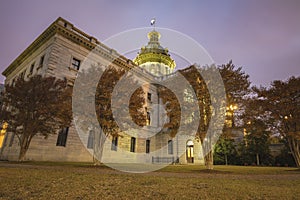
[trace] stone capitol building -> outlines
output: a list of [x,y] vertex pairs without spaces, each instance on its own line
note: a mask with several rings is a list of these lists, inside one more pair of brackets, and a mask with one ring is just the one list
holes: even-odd
[[[97,62],[105,67],[113,55],[117,56],[117,62],[112,63],[118,67],[126,69],[132,69],[139,65],[143,70],[143,79],[154,78],[158,79],[162,77],[167,78],[176,75],[176,63],[171,57],[166,48],[162,47],[159,41],[161,34],[154,30],[148,33],[148,44],[141,48],[135,59],[131,60],[119,54],[114,50],[104,45],[94,37],[89,35],[75,27],[71,22],[59,17],[20,54],[2,73],[6,77],[5,84],[13,84],[17,78],[22,78],[26,80],[37,74],[44,76],[53,76],[59,79],[66,79],[71,87],[86,57],[95,46],[98,46]],[[201,142],[193,136],[185,136],[174,138],[166,133],[147,138],[140,138],[120,132],[118,136],[108,136],[103,147],[103,154],[102,158],[106,163],[111,162],[122,162],[161,163],[191,163],[204,164],[203,158]],[[88,133],[83,137],[79,135],[73,122],[71,127],[66,127],[54,134],[50,134],[46,140],[41,136],[35,136],[32,140],[26,155],[25,159],[35,161],[55,161],[94,162],[93,150],[94,137]],[[161,119],[161,114],[152,108],[154,104],[162,104],[156,86],[150,84],[144,87],[146,104],[147,122],[148,131],[154,131],[165,123]],[[11,161],[18,160],[18,156],[20,147],[18,139],[13,132],[8,132],[0,136],[0,160],[7,160]]]

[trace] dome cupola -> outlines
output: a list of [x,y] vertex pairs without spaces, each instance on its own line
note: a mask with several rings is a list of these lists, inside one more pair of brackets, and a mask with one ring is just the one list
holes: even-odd
[[161,36],[159,32],[157,32],[154,28],[154,30],[148,33],[148,38],[149,40],[148,44],[144,47],[142,47],[136,58],[132,61],[136,64],[144,68],[150,72],[151,73],[157,76],[166,75],[172,73],[174,70],[176,65],[174,60],[173,60],[168,52],[168,48],[164,48],[160,45],[159,40]]

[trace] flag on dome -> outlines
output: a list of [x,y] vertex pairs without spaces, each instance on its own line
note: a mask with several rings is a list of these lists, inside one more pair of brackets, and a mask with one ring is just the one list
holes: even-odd
[[154,17],[152,20],[151,18],[151,26],[153,26],[154,25],[156,20],[155,19]]

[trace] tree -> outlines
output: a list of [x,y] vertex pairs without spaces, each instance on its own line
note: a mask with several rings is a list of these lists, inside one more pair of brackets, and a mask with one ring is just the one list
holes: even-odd
[[270,131],[268,131],[268,127],[266,125],[262,120],[257,119],[253,121],[250,121],[246,126],[246,134],[247,134],[245,138],[245,153],[249,155],[252,164],[255,159],[256,165],[264,164],[268,164],[271,163],[271,157],[269,147],[270,141],[269,143],[270,135]]
[[234,141],[231,137],[227,137],[223,135],[222,135],[219,139],[214,148],[214,162],[216,157],[217,159],[215,163],[228,165],[228,163],[233,164],[234,159],[235,161],[236,151]]
[[[196,136],[201,141],[202,145],[202,149],[204,153],[204,161],[207,169],[213,169],[213,150],[211,144],[211,138],[207,137],[207,133],[210,122],[213,114],[215,114],[219,110],[212,107],[212,102],[219,99],[212,99],[208,89],[207,85],[213,82],[213,78],[209,76],[209,82],[206,82],[195,66],[190,67],[182,70],[179,72],[186,78],[193,89],[197,98],[195,103],[197,104],[200,112],[200,117],[199,115],[200,120]],[[204,71],[207,71],[214,67],[209,67],[201,69]],[[218,88],[214,88],[217,94]],[[220,123],[216,123],[216,129]],[[211,110],[215,109],[214,113]]]
[[12,85],[6,85],[3,100],[4,107],[3,107],[1,115],[1,120],[8,123],[8,131],[14,132],[19,140],[20,148],[19,157],[19,161],[23,161],[32,139],[38,135],[44,136],[45,139],[50,135],[56,133],[58,129],[70,126],[71,120],[71,88],[68,88],[65,81],[57,79],[53,77],[43,77],[37,74],[26,81],[20,78]]
[[270,87],[266,88],[267,87],[254,87],[253,89],[257,94],[258,102],[260,106],[263,119],[268,123],[270,128],[273,128],[274,133],[279,133],[283,137],[285,141],[288,145],[291,152],[295,160],[297,167],[300,167],[300,130],[299,126],[300,116],[300,77],[291,77],[286,81],[277,80],[272,82]]
[[[249,95],[251,91],[250,86],[251,82],[249,80],[249,75],[246,74],[242,69],[242,67],[237,67],[231,62],[233,61],[229,61],[229,63],[219,66],[219,70],[223,80],[226,92],[227,102],[227,110],[231,109],[232,115],[229,120],[234,120],[231,122],[238,122],[242,120],[243,119],[242,114],[244,112],[245,108],[245,98]],[[233,128],[234,124],[236,123],[232,123],[228,128]]]
[[[104,66],[97,64],[98,65],[85,66],[78,74],[74,89],[74,95],[73,110],[75,117],[75,121],[80,132],[85,133],[92,131],[94,134],[93,151],[94,163],[99,164],[101,160],[103,151],[103,146],[107,137],[110,136],[118,137],[122,131],[125,131],[132,126],[131,120],[136,125],[140,127],[146,125],[146,112],[144,107],[145,103],[145,94],[142,87],[138,87],[133,93],[132,96],[129,92],[136,84],[135,76],[133,74],[125,75],[127,71],[121,67],[111,66]],[[112,100],[113,90],[116,89],[115,106],[120,112],[128,109],[130,116],[126,115],[126,116],[120,115],[123,112],[113,113]],[[128,76],[126,83],[117,89],[116,86],[120,79],[125,76]],[[116,117],[120,120],[121,124],[116,123]],[[129,104],[124,98],[129,98]]]
[[[233,134],[232,131],[235,127],[235,122],[239,122],[241,119],[241,114],[237,115],[235,113],[242,113],[244,109],[244,99],[250,92],[250,86],[251,82],[249,80],[249,76],[242,69],[242,67],[236,67],[231,60],[226,64],[218,66],[218,69],[223,81],[225,89],[226,95],[226,108],[227,112],[230,108],[234,108],[231,111],[231,116],[226,116],[226,123],[228,120],[232,122],[229,125],[225,123],[223,130],[223,136],[220,137],[222,144],[222,139],[227,138],[224,141],[223,150],[224,157],[231,148],[225,144],[231,143]],[[213,163],[213,158],[212,153],[208,157],[208,162]],[[228,148],[224,148],[227,146]],[[205,83],[208,84],[210,83]]]
[[231,60],[226,64],[221,65],[218,67],[220,73],[223,80],[226,93],[226,119],[225,124],[223,128],[223,133],[219,139],[215,149],[217,154],[224,156],[225,164],[227,164],[228,160],[228,156],[233,157],[236,152],[233,139],[234,135],[233,129],[234,130],[238,124],[241,124],[242,117],[241,113],[243,113],[245,109],[244,103],[244,99],[249,95],[250,91],[250,86],[251,82],[249,80],[249,75],[244,72],[241,67],[236,67]]
[[[199,117],[200,121],[196,136],[201,141],[203,150],[205,153],[204,158],[207,169],[213,169],[213,148],[211,145],[211,138],[207,138],[208,126],[214,126],[214,130],[218,129],[222,130],[224,122],[219,119],[212,122],[211,120],[214,116],[218,116],[226,106],[224,103],[220,102],[223,98],[214,98],[223,92],[219,85],[214,85],[214,73],[220,73],[225,87],[227,102],[227,107],[233,103],[238,104],[242,104],[243,97],[249,93],[250,80],[248,80],[249,76],[242,71],[241,67],[237,68],[230,61],[228,64],[219,66],[217,69],[214,66],[198,68],[194,65],[179,71],[186,79],[194,90],[197,99],[196,100],[200,113]],[[179,126],[184,126],[184,124],[179,124],[178,120],[181,114],[177,101],[175,101],[170,91],[163,97],[165,98],[164,103],[168,103],[169,108],[168,112],[168,116],[174,115],[170,120],[168,127],[174,130]],[[215,108],[212,106],[217,104],[224,105],[224,108]],[[199,68],[203,74],[206,74],[206,81],[199,72]],[[209,86],[214,93],[214,95],[209,93],[208,88]],[[214,72],[212,73],[205,73],[207,72]]]
[[281,150],[280,154],[275,157],[275,162],[274,162],[276,166],[287,166],[296,167],[296,165],[295,160],[290,152],[288,145],[287,145]]
[[180,125],[180,121],[181,113],[180,105],[174,93],[169,89],[163,86],[159,85],[158,86],[157,85],[158,89],[159,96],[162,100],[162,101],[165,106],[167,114],[168,119],[169,119],[167,123],[164,124],[164,127],[170,135],[171,137],[175,137],[177,133],[178,129]]

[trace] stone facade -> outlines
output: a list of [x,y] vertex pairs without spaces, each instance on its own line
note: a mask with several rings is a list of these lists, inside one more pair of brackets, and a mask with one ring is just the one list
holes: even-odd
[[[95,38],[86,34],[64,19],[58,18],[55,22],[48,27],[2,74],[6,77],[5,84],[13,84],[17,77],[22,77],[26,80],[31,76],[38,74],[49,76],[54,76],[61,79],[67,79],[70,85],[74,84],[79,68],[91,51],[97,46],[97,55],[94,61],[103,66],[110,64],[127,69],[133,69],[136,65],[130,60],[119,54],[114,50],[102,44]],[[185,163],[189,162],[196,163],[203,163],[201,143],[194,138],[182,136],[175,139],[166,134],[158,134],[150,138],[136,138],[121,132],[117,140],[111,136],[107,137],[103,150],[103,161],[108,162],[115,162],[117,157],[118,162],[132,162],[141,161],[146,163],[175,162]],[[91,144],[89,132],[81,138],[74,125],[65,130],[67,134],[64,142],[60,143],[59,141],[60,133],[52,134],[46,139],[40,136],[34,137],[26,156],[26,160],[49,161],[68,161],[93,162],[93,148]],[[145,96],[147,100],[145,107],[148,108],[151,121],[146,131],[156,131],[157,127],[162,126],[161,113],[156,113],[151,104],[161,104],[154,85],[143,86],[147,96],[150,92],[151,97]],[[2,147],[0,149],[0,158],[3,160],[17,160],[19,151],[18,140],[14,133],[6,133]],[[145,72],[144,79],[152,75]],[[171,70],[162,72],[168,74]],[[186,148],[190,151],[185,152]],[[111,144],[115,142],[116,146]]]

